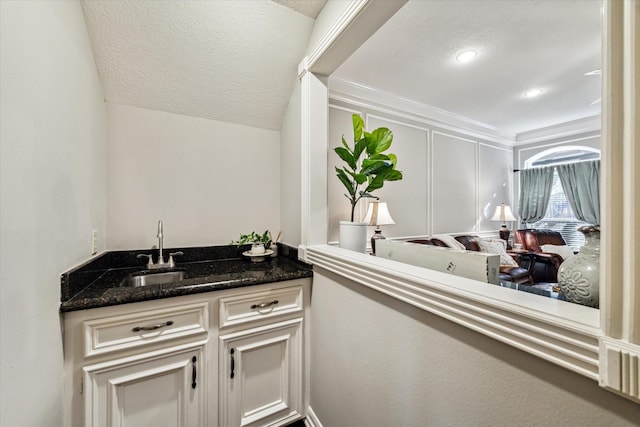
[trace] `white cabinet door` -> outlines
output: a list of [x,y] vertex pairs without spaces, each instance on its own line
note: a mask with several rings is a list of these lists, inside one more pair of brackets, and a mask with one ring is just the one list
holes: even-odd
[[203,371],[204,361],[204,347],[199,347],[156,355],[149,354],[134,358],[117,360],[83,368],[85,381],[85,425],[93,427],[142,427],[146,426],[163,427],[187,427],[204,425],[204,400],[206,393],[205,375]]
[[283,425],[300,417],[302,410],[302,338],[302,318],[296,319],[220,336],[219,380],[220,384],[220,426],[230,427],[251,426],[249,427]]

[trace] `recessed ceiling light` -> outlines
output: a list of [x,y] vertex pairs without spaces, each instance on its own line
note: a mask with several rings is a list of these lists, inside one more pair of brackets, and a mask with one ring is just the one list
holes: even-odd
[[543,93],[543,90],[539,88],[534,88],[536,89],[531,89],[524,92],[524,96],[529,98],[536,97]]
[[597,70],[593,70],[584,74],[586,76],[590,76],[601,75],[601,69],[595,69]]
[[457,54],[456,59],[459,63],[460,62],[464,63],[472,61],[478,54],[477,50],[470,49],[461,52]]

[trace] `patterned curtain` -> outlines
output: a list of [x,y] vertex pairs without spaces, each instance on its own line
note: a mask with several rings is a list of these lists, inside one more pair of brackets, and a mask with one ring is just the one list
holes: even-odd
[[565,164],[556,166],[563,190],[576,217],[581,220],[594,225],[600,225],[600,193],[599,189],[600,177],[600,160],[590,161]]
[[554,167],[524,169],[520,171],[520,184],[519,214],[522,221],[526,224],[538,221],[544,217],[549,202],[553,180]]

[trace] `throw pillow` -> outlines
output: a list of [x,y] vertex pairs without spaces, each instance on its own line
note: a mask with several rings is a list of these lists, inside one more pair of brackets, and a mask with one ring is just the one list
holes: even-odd
[[552,253],[561,256],[563,260],[565,260],[570,257],[574,255],[574,253],[572,249],[566,245],[558,245],[546,244],[541,246],[542,252]]
[[448,246],[449,248],[454,249],[460,251],[464,251],[466,250],[465,246],[454,238],[453,236],[445,234],[440,234],[438,235],[433,235],[432,238],[435,238],[440,240]]
[[517,263],[506,251],[506,245],[504,241],[500,239],[477,239],[476,241],[480,248],[481,252],[493,254],[500,255],[500,266],[518,267]]

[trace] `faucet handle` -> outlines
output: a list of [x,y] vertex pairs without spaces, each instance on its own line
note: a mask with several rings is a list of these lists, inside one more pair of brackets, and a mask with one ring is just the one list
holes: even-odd
[[180,256],[185,254],[181,251],[176,251],[178,252],[173,252],[169,253],[169,258],[168,263],[170,268],[173,268],[175,265],[174,256]]
[[153,266],[153,262],[152,255],[150,254],[139,254],[138,253],[137,258],[141,258],[148,257],[147,268],[151,268],[152,264]]

